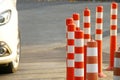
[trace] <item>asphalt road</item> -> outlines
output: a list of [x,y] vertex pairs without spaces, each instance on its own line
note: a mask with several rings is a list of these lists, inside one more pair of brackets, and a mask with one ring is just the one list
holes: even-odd
[[[35,0],[36,1],[30,0],[32,1],[28,0],[22,1],[24,0],[19,0],[18,3],[17,7],[19,15],[19,25],[21,33],[22,44],[22,48],[21,61],[20,66],[18,72],[17,72],[13,74],[0,74],[0,80],[65,80],[65,55],[66,57],[65,48],[65,19],[69,17],[71,17],[74,12],[80,13],[81,17],[81,29],[83,25],[82,22],[83,22],[82,18],[83,14],[83,10],[87,7],[91,9],[91,20],[92,34],[94,37],[95,29],[95,7],[98,5],[103,5],[104,7],[104,32],[104,36],[105,40],[107,40],[106,37],[109,37],[110,16],[110,3],[99,3],[77,2],[72,3],[70,2],[43,2]],[[104,50],[108,49],[109,45],[106,45],[105,44]],[[118,22],[120,22],[120,15],[118,15]],[[106,52],[108,57],[108,51],[103,51]],[[109,44],[109,42],[104,41],[104,43],[108,43]],[[119,27],[118,29],[118,34],[119,32]],[[117,25],[120,26],[120,24]]]
[[[92,27],[91,31],[93,35],[95,32],[95,7],[98,5],[103,5],[104,7],[104,37],[109,36],[110,17],[110,3],[95,3],[77,2],[73,3],[65,2],[43,2],[43,3],[39,1],[27,0],[26,2],[24,1],[20,3],[18,0],[18,4],[19,20],[19,25],[22,32],[21,31],[22,37],[22,41],[23,45],[42,45],[56,43],[65,43],[65,20],[66,18],[71,17],[74,12],[80,13],[81,17],[81,27],[83,26],[82,21],[83,23],[82,15],[83,17],[83,10],[87,7],[89,7],[91,10],[92,15],[91,16],[91,27]],[[120,15],[118,15],[118,22],[120,22],[119,17],[120,19]],[[118,29],[118,33],[120,31],[119,27]],[[119,23],[118,25],[120,25]],[[29,1],[31,2],[28,2]]]

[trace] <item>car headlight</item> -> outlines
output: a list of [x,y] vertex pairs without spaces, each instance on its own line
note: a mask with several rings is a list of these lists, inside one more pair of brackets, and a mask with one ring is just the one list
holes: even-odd
[[9,22],[11,15],[11,10],[8,10],[0,14],[0,26],[5,24]]
[[5,56],[6,56],[10,55],[11,51],[9,47],[5,42],[1,41],[0,42],[0,57]]
[[6,54],[7,50],[5,47],[0,47],[0,56],[2,56]]

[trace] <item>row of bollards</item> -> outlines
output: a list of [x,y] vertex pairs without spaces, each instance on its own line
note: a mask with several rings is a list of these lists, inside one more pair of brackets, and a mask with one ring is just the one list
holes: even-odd
[[[96,27],[95,36],[95,40],[91,39],[91,17],[90,19],[91,13],[89,8],[85,8],[85,9],[83,12],[83,28],[84,26],[83,31],[80,27],[80,16],[78,13],[74,13],[71,18],[67,18],[66,21],[66,32],[67,44],[66,48],[67,52],[67,71],[66,80],[98,80],[98,77],[102,78],[106,77],[102,70],[102,49],[103,43],[102,45],[103,39],[102,41],[103,31],[103,6],[97,6],[96,9]],[[120,55],[115,58],[115,62],[114,63],[114,58],[115,52],[117,48],[117,18],[118,4],[115,2],[114,1],[111,5],[111,9],[110,16],[111,14],[110,25],[110,59],[109,68],[108,66],[107,70],[113,70],[114,68],[114,80],[119,80],[120,78],[120,58],[119,60]],[[118,54],[116,53],[120,53],[120,51],[119,51],[115,53]],[[114,67],[115,65],[115,69]]]

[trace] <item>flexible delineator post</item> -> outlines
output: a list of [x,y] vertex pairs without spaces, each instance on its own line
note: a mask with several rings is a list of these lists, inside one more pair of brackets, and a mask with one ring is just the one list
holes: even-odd
[[68,30],[67,35],[68,33],[67,38],[67,58],[66,62],[67,60],[66,65],[67,63],[66,68],[67,66],[66,71],[67,69],[66,74],[66,80],[74,80],[74,52],[75,54],[74,45],[74,38],[75,40],[74,36],[75,28],[76,28],[75,24],[69,24],[67,28],[67,32]]
[[74,74],[75,72],[74,76],[75,74],[75,80],[84,80],[84,36],[83,31],[79,30],[77,31],[75,31],[75,65]]
[[98,75],[100,78],[105,77],[107,76],[104,74],[103,75],[102,66],[103,66],[102,63],[102,44],[103,40],[102,42],[103,37],[102,39],[103,34],[102,30],[103,32],[103,6],[97,6],[96,9],[96,27],[95,40],[97,41],[98,47]]
[[114,64],[114,54],[116,50],[117,46],[117,16],[118,8],[118,4],[115,2],[114,1],[111,5],[111,13],[110,26],[110,59],[109,68],[108,66],[107,70],[113,70]]
[[91,23],[90,14],[90,10],[87,8],[86,7],[83,13],[84,17],[83,17],[84,31],[84,77],[85,75],[84,80],[86,80],[86,62],[87,54],[86,56],[87,50],[87,42],[90,41],[91,37],[91,26],[90,28],[91,24],[90,21]]
[[66,39],[68,35],[67,32],[68,32],[67,29],[69,24],[73,24],[74,23],[73,18],[67,18],[66,21]]
[[66,26],[72,23],[74,23],[73,18],[67,18],[66,21]]
[[76,30],[80,30],[80,14],[78,13],[74,13],[73,16],[74,23],[76,24]]

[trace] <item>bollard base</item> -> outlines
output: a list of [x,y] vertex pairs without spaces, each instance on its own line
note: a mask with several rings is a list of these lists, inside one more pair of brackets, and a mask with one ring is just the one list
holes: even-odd
[[106,70],[107,71],[113,71],[113,67],[109,66]]
[[103,73],[98,73],[98,77],[101,78],[103,78],[108,77]]

